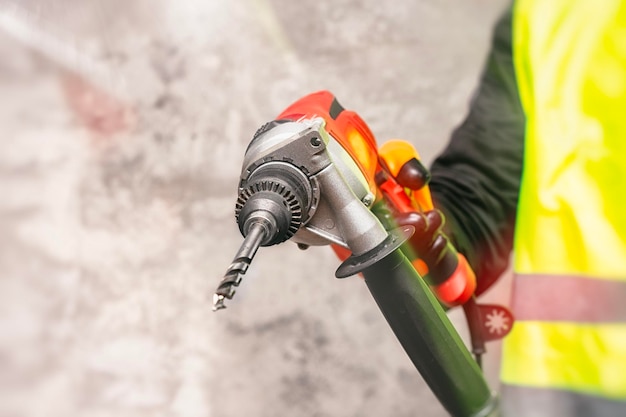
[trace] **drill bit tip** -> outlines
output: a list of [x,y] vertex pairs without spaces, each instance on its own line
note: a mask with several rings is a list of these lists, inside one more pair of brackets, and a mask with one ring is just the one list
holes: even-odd
[[214,294],[213,297],[213,307],[212,309],[214,312],[226,308],[226,306],[224,302],[225,298],[223,295],[218,294]]
[[266,236],[266,230],[262,222],[253,222],[248,231],[248,232],[235,257],[213,296],[213,312],[226,308],[225,301],[226,298],[231,299],[235,292],[234,287],[238,287],[243,276],[246,272],[256,252]]

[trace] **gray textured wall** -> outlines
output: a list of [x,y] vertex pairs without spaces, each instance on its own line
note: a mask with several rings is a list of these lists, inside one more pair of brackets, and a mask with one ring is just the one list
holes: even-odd
[[[327,247],[301,252],[291,244],[262,249],[227,311],[211,313],[211,294],[241,241],[232,215],[242,153],[256,128],[298,97],[318,89],[332,89],[346,107],[358,110],[380,140],[398,136],[414,141],[427,163],[442,149],[452,128],[462,119],[485,56],[490,30],[505,0],[437,1],[414,0],[380,1],[197,0],[193,1],[143,0],[0,0],[0,341],[0,416],[119,416],[440,416],[445,414],[409,362],[359,279],[335,280],[332,275],[338,263]],[[486,365],[490,381],[496,382],[498,346],[494,347]],[[455,324],[465,333],[462,314],[451,312]],[[503,298],[507,289],[501,285],[490,297]]]

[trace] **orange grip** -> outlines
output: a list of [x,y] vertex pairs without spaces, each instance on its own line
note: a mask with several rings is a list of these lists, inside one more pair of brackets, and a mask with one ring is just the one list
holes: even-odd
[[[473,271],[464,256],[455,252],[458,262],[456,269],[444,282],[431,288],[440,301],[449,306],[453,306],[465,303],[472,295],[476,288],[476,279]],[[426,185],[417,190],[406,189],[398,184],[394,179],[389,179],[379,186],[388,201],[396,211],[404,213],[415,211],[429,211],[434,209],[429,187]],[[397,178],[404,165],[414,158],[419,160],[419,155],[411,143],[403,140],[394,139],[383,144],[379,149],[379,154],[382,164],[393,178]],[[426,263],[419,258],[412,261],[413,266],[420,275],[425,276],[430,272]]]
[[[400,171],[408,161],[415,159],[420,160],[419,154],[412,144],[406,140],[396,139],[392,139],[380,146],[378,152],[383,164],[390,174],[395,178],[398,176]],[[405,190],[407,196],[413,203],[416,208],[424,211],[428,211],[434,208],[431,196],[429,186],[425,186],[417,190]],[[396,208],[402,211],[399,207]]]
[[444,282],[436,286],[431,287],[433,291],[440,301],[451,307],[457,305],[463,304],[470,299],[476,288],[476,280],[475,275],[465,257],[461,254],[457,252],[458,262],[457,267],[451,276]]

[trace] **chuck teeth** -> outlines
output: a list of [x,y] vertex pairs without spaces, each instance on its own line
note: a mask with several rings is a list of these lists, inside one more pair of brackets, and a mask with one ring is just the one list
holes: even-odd
[[241,189],[235,205],[235,216],[238,223],[239,221],[239,216],[247,201],[255,194],[261,192],[269,192],[277,194],[281,196],[284,204],[289,210],[291,214],[291,220],[284,237],[281,241],[287,240],[295,234],[301,226],[303,218],[303,210],[300,202],[294,193],[285,185],[279,182],[268,180],[263,180],[251,184]]

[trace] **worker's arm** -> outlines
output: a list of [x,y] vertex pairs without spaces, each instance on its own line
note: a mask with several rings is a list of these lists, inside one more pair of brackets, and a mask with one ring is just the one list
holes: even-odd
[[446,218],[447,230],[459,251],[464,254],[475,271],[478,279],[476,293],[480,294],[494,282],[507,267],[511,250],[515,216],[522,173],[524,132],[525,121],[517,89],[512,56],[511,14],[509,10],[501,19],[495,28],[491,50],[482,76],[480,85],[473,98],[468,116],[453,133],[449,145],[431,166],[432,179],[430,185],[435,205],[442,210]]

